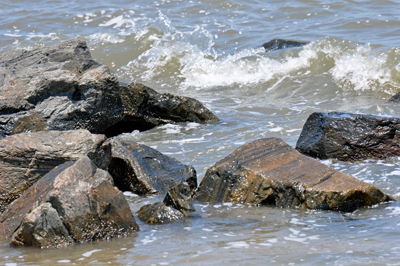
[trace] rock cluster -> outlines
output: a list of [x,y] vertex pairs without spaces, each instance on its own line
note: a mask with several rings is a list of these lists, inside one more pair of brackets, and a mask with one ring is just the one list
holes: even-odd
[[120,85],[117,78],[111,73],[108,67],[93,60],[85,42],[78,40],[70,40],[58,44],[31,51],[21,50],[14,50],[0,55],[0,138],[8,135],[30,131],[86,129],[93,133],[100,133],[112,136],[135,130],[146,130],[161,124],[172,122],[197,122],[201,123],[218,121],[217,117],[195,99],[167,94],[161,94],[141,84],[134,83],[128,86]]
[[[137,130],[146,130],[165,123],[190,122],[205,123],[219,121],[216,116],[195,99],[158,93],[142,84],[121,85],[108,68],[92,59],[85,41],[71,40],[59,44],[31,51],[17,50],[0,55],[0,231],[15,245],[53,247],[127,235],[140,230],[122,191],[131,191],[139,195],[165,193],[164,201],[143,206],[137,214],[141,221],[151,224],[165,224],[187,217],[198,217],[193,201],[212,202],[230,202],[283,207],[330,210],[347,212],[393,199],[375,187],[333,169],[309,157],[326,158],[353,161],[371,158],[382,158],[399,155],[398,119],[339,113],[314,113],[307,119],[295,150],[278,138],[259,139],[244,145],[209,169],[198,188],[195,169],[142,144],[135,142],[132,135],[121,133]],[[302,46],[307,43],[277,39],[263,45],[266,51]]]

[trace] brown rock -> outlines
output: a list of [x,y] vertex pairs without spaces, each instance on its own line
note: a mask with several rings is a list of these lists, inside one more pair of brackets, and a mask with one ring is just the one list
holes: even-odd
[[85,155],[89,156],[99,168],[107,169],[111,156],[111,145],[105,142],[107,138],[103,135],[92,134],[86,130],[75,130],[71,131],[46,131],[27,133],[23,133],[9,136],[0,140],[0,212],[3,212],[6,206],[21,195],[30,186],[56,166],[68,161],[74,161]]
[[69,244],[74,242],[78,243],[114,237],[129,234],[139,229],[133,217],[129,206],[122,192],[115,187],[112,178],[107,172],[96,167],[86,155],[76,162],[68,162],[55,168],[47,174],[26,191],[21,197],[13,202],[0,217],[0,231],[11,240],[11,244],[44,247],[52,247]]
[[373,186],[346,174],[337,171],[309,157],[302,155],[278,138],[269,138],[254,141],[241,147],[208,170],[197,191],[195,199],[212,203],[219,202],[226,202],[247,203],[257,205],[271,204],[280,207],[291,207],[343,211],[352,211],[363,206],[369,206],[392,199]]

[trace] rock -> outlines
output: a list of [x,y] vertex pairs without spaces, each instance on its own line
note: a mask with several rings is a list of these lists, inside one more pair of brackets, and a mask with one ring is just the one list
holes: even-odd
[[388,102],[391,103],[396,103],[400,102],[400,91],[395,94],[397,95],[395,95],[391,98],[390,98]]
[[129,206],[122,192],[115,187],[112,178],[108,172],[98,168],[87,156],[84,156],[76,162],[67,162],[53,169],[32,186],[18,199],[11,203],[0,217],[0,231],[7,237],[11,239],[11,243],[15,245],[34,246],[43,248],[91,241],[99,239],[107,239],[129,234],[139,229],[132,214]]
[[363,206],[369,206],[392,199],[373,186],[363,182],[351,176],[337,171],[309,157],[302,155],[297,151],[278,138],[268,138],[254,141],[241,147],[225,158],[218,162],[208,170],[197,191],[194,198],[203,202],[225,202],[244,203],[256,205],[274,205],[280,207],[293,207],[315,209],[343,211],[348,212]]
[[344,161],[356,161],[366,159],[382,159],[387,157],[400,155],[400,119],[367,115],[332,112],[333,113],[321,113],[317,112],[310,115],[305,124],[296,145],[296,149],[302,153],[309,156],[324,159],[333,158]]
[[165,155],[147,146],[135,142],[130,134],[123,134],[108,140],[112,145],[112,157],[109,167],[109,171],[112,176],[117,187],[123,191],[131,191],[137,194],[142,195],[152,193],[166,192],[182,180],[187,182],[192,186],[197,187],[197,178],[195,169],[189,165],[184,165],[175,159]]
[[179,211],[171,207],[167,206],[162,202],[156,202],[158,203],[149,204],[142,207],[141,207],[137,213],[140,220],[146,223],[154,225],[155,224],[162,224],[171,223],[181,219],[185,216]]
[[131,132],[134,130],[144,131],[160,125],[169,123],[186,122],[207,123],[220,121],[215,115],[198,101],[189,97],[175,96],[169,93],[161,94],[139,83],[133,83],[127,86],[121,85],[121,93],[125,111],[124,118],[113,127],[108,129],[105,133],[108,136],[116,136],[124,132]]
[[192,203],[193,199],[192,200],[192,195],[196,188],[191,187],[187,182],[180,182],[175,186],[170,189],[167,193],[163,201],[164,204],[173,208],[181,212],[185,216],[195,216],[196,209],[194,207]]
[[266,52],[272,51],[280,49],[284,49],[288,48],[299,47],[303,46],[309,43],[310,42],[304,42],[288,40],[280,39],[275,39],[263,44],[262,46],[265,48]]
[[76,40],[70,40],[54,45],[45,47],[30,51],[24,50],[14,50],[0,55],[0,138],[9,135],[29,131],[86,129],[93,133],[102,133],[117,122],[122,119],[123,109],[118,80],[106,66],[94,62],[84,41]]
[[76,161],[85,154],[94,161],[97,166],[103,169],[107,169],[111,156],[111,145],[105,142],[107,138],[103,135],[92,134],[86,130],[73,130],[71,131],[47,131],[24,133],[9,136],[0,140],[0,212],[3,212],[6,206],[21,195],[29,187],[53,168],[67,161]]

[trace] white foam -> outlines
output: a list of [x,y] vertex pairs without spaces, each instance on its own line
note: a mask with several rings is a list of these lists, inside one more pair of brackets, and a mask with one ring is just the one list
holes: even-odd
[[394,171],[393,171],[389,173],[385,174],[388,176],[400,176],[400,170],[396,170]]
[[226,244],[229,246],[223,248],[226,248],[224,249],[237,248],[249,248],[249,244],[244,241],[238,241],[236,242],[230,242]]
[[389,214],[396,215],[400,215],[400,207],[386,207],[385,209],[393,211]]
[[270,129],[269,131],[272,132],[279,132],[283,130],[283,128],[278,126],[278,127]]
[[66,259],[64,260],[60,260],[56,262],[60,263],[71,263],[71,260]]
[[135,26],[135,22],[130,18],[124,18],[124,15],[120,15],[120,16],[112,18],[112,19],[104,23],[99,24],[100,27],[106,27],[113,26],[113,28],[119,28],[123,26],[133,27]]
[[110,43],[114,44],[121,43],[125,41],[125,39],[117,35],[105,33],[96,33],[89,36],[89,38],[90,40],[95,42],[96,43]]
[[90,257],[93,253],[101,251],[101,249],[96,249],[91,251],[90,251],[82,254],[82,256],[86,257]]
[[296,218],[292,218],[290,222],[290,223],[299,225],[303,225],[306,223],[300,222],[300,220]]
[[124,193],[123,191],[124,196],[131,197],[140,197],[138,195],[133,193],[134,192],[129,191],[125,191]]

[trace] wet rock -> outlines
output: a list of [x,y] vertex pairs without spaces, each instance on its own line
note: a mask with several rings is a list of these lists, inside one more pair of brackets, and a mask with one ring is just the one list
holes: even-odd
[[132,214],[129,206],[122,192],[115,187],[112,178],[108,172],[98,168],[87,156],[84,156],[76,162],[68,162],[56,167],[38,181],[8,207],[0,217],[0,230],[14,245],[35,246],[44,248],[91,241],[99,239],[107,239],[129,234],[139,229]]
[[162,224],[171,223],[181,219],[185,216],[179,211],[169,206],[167,206],[162,202],[156,202],[158,203],[149,204],[142,207],[141,207],[137,213],[140,220],[146,223],[154,225],[155,224]]
[[390,98],[388,102],[391,103],[396,103],[400,102],[400,90],[398,93],[391,98]]
[[8,135],[30,131],[53,130],[87,129],[93,133],[101,133],[121,119],[123,114],[123,107],[121,99],[118,80],[106,66],[94,62],[84,41],[76,40],[70,40],[54,45],[45,47],[30,51],[18,49],[0,55],[0,138]]
[[306,155],[322,159],[333,158],[345,161],[354,161],[373,158],[380,159],[400,155],[400,119],[367,115],[332,112],[333,113],[321,113],[317,112],[310,115],[306,122],[296,145],[297,150]]
[[71,131],[46,131],[16,134],[0,140],[0,212],[3,212],[6,206],[18,197],[35,182],[55,167],[67,161],[75,161],[84,155],[89,156],[97,166],[103,169],[107,169],[111,156],[111,144],[105,143],[106,139],[105,135],[92,134],[86,130],[73,130]]
[[192,195],[196,188],[191,187],[187,182],[180,182],[175,186],[170,189],[167,193],[163,201],[164,204],[173,208],[181,212],[185,216],[196,216],[196,210],[192,204],[193,198],[192,200]]
[[161,94],[139,83],[133,83],[127,86],[121,85],[121,93],[125,111],[124,118],[113,127],[108,129],[105,133],[108,136],[115,136],[124,132],[131,132],[134,130],[144,131],[160,125],[169,123],[186,122],[207,123],[220,121],[210,110],[205,107],[198,101],[189,97],[177,96],[167,93]]
[[208,170],[197,191],[194,198],[203,202],[224,202],[245,203],[257,205],[274,205],[280,207],[293,207],[315,209],[343,211],[352,211],[363,206],[369,206],[392,199],[373,186],[346,174],[337,171],[309,157],[303,155],[278,138],[268,138],[254,141],[242,146],[227,157],[218,162]]
[[122,134],[108,140],[112,145],[112,156],[109,168],[109,173],[113,176],[116,186],[123,191],[131,191],[137,194],[142,195],[152,193],[166,192],[182,180],[187,182],[193,187],[197,187],[197,178],[195,169],[189,165],[184,165],[175,159],[165,155],[147,146],[135,142],[130,134]]
[[303,46],[309,43],[310,42],[303,42],[290,40],[280,39],[275,39],[263,44],[262,46],[265,48],[266,52],[272,51],[280,49],[284,49],[288,48],[299,47]]

